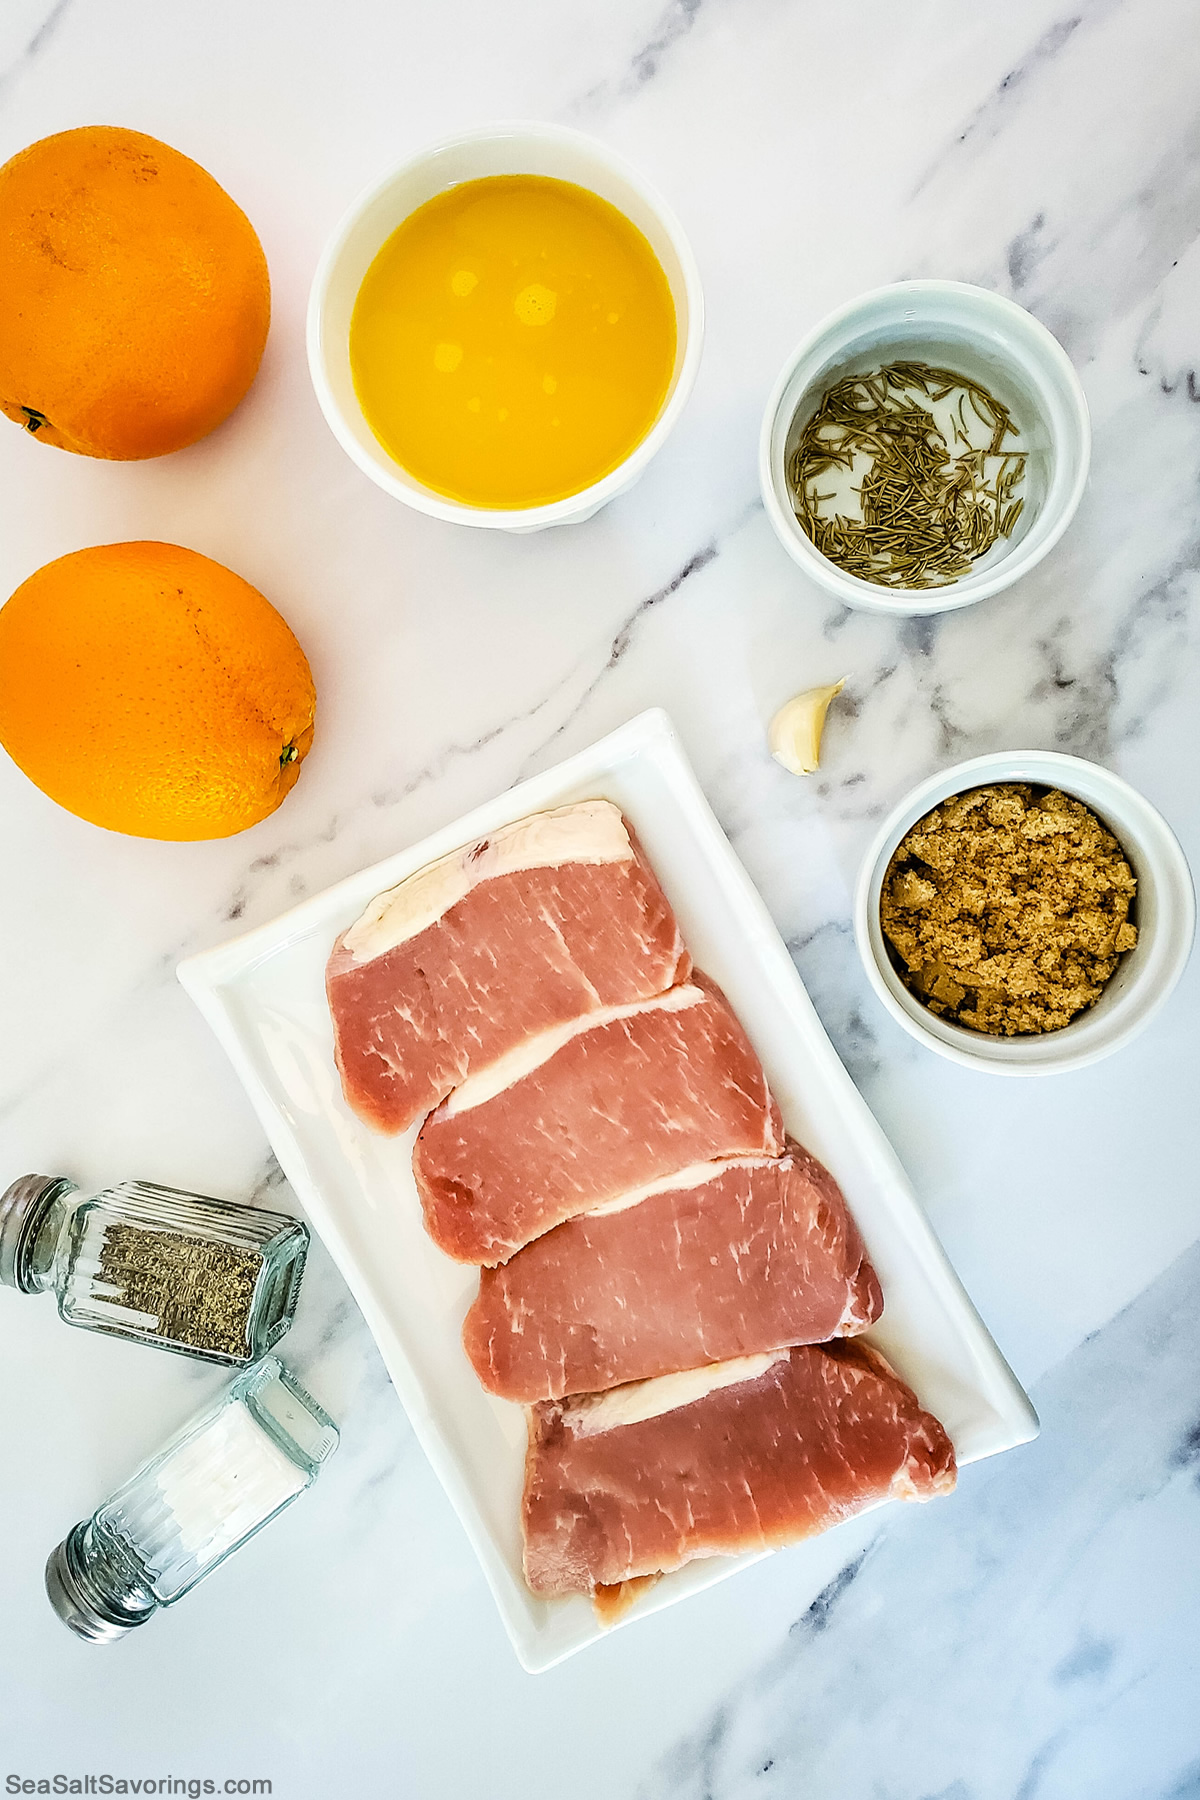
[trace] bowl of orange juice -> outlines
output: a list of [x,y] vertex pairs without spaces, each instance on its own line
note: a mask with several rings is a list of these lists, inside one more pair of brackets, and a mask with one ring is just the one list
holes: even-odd
[[565,127],[523,123],[491,125],[448,139],[410,158],[372,185],[353,205],[325,250],[313,283],[308,316],[308,356],[317,397],[332,431],[354,462],[381,487],[418,510],[448,521],[519,532],[585,519],[636,481],[677,420],[695,381],[703,337],[703,301],[696,263],[680,225],[650,183],[601,143]]

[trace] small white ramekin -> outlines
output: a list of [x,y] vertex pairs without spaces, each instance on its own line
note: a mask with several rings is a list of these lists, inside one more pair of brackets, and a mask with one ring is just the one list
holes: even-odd
[[[866,293],[829,315],[800,343],[782,370],[766,407],[760,441],[760,481],[765,510],[786,551],[816,584],[847,606],[894,615],[931,614],[959,608],[1001,591],[1033,568],[1062,536],[1081,499],[1090,461],[1090,422],[1084,393],[1068,356],[1051,333],[1020,306],[990,291],[958,282],[925,280],[899,283]],[[902,359],[920,360],[978,378],[1013,409],[1041,491],[1027,506],[1011,540],[1002,540],[967,574],[941,587],[911,590],[891,588],[849,575],[818,551],[795,515],[785,471],[794,424],[805,424],[829,386],[841,376]]]
[[[1195,930],[1195,899],[1191,874],[1178,840],[1157,810],[1125,781],[1097,764],[1068,755],[1042,751],[1008,751],[970,759],[929,778],[905,797],[884,823],[864,859],[856,888],[854,916],[857,945],[871,984],[888,1011],[917,1041],[964,1066],[1007,1075],[1034,1075],[1078,1069],[1120,1049],[1145,1027],[1173,990],[1188,960]],[[1064,1028],[1043,1034],[1006,1038],[972,1031],[939,1018],[906,988],[890,959],[880,922],[880,891],[894,852],[910,827],[944,799],[980,786],[1015,782],[1058,788],[1091,808],[1119,840],[1139,882],[1133,918],[1138,927],[1138,944],[1123,959],[1096,1004]]]
[[[351,459],[383,489],[419,511],[448,521],[516,533],[584,520],[634,484],[671,431],[690,394],[699,365],[703,336],[703,302],[699,273],[687,239],[665,201],[639,173],[600,142],[574,130],[544,123],[498,123],[475,129],[420,151],[373,183],[351,206],[323,253],[311,289],[307,327],[308,362],[317,397],[328,424]],[[442,495],[414,478],[386,451],[366,423],[355,393],[349,358],[350,319],[362,280],[382,244],[414,210],[441,192],[464,181],[503,174],[536,174],[564,180],[592,190],[617,208],[646,236],[665,272],[676,308],[677,348],[671,384],[656,423],[625,460],[601,480],[575,494],[546,505],[512,509],[475,508]]]

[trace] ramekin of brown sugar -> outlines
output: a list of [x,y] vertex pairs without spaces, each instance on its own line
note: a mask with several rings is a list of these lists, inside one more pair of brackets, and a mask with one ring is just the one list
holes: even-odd
[[[1012,1076],[1055,1073],[1083,1067],[1126,1045],[1167,1000],[1186,966],[1196,926],[1192,877],[1178,840],[1157,810],[1125,781],[1095,763],[1051,751],[1008,751],[970,759],[929,778],[904,798],[881,827],[863,862],[855,897],[855,933],[868,978],[887,1010],[919,1042],[964,1066]],[[972,859],[955,868],[956,841],[941,834],[963,825],[973,832]],[[1069,930],[1066,896],[1090,883],[1094,891],[1081,908],[1078,935]],[[1015,833],[1035,841],[1038,855],[1017,857],[1009,884],[1005,856]],[[1049,847],[1060,831],[1066,871],[1062,878]],[[989,832],[995,834],[995,865],[987,879]],[[921,849],[938,858],[937,869],[921,860]],[[932,837],[924,822],[936,812]],[[1137,885],[1130,898],[1127,869]]]

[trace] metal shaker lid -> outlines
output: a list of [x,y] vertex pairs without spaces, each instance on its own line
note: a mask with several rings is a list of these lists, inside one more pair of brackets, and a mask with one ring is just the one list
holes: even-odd
[[22,1252],[29,1229],[36,1223],[48,1203],[73,1186],[63,1178],[32,1174],[17,1178],[0,1196],[0,1284],[26,1291],[21,1268]]
[[86,1526],[86,1522],[77,1525],[49,1556],[45,1571],[45,1586],[50,1603],[61,1620],[79,1637],[90,1643],[105,1643],[117,1640],[148,1619],[156,1609],[153,1604],[141,1611],[116,1611],[95,1583],[89,1580],[87,1564],[79,1549]]

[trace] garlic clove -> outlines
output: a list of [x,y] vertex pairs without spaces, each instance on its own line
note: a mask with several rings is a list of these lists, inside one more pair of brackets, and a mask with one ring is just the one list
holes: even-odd
[[768,743],[772,756],[784,767],[794,774],[812,773],[818,769],[821,737],[829,704],[845,685],[844,678],[833,684],[814,688],[792,697],[774,716],[768,729]]

